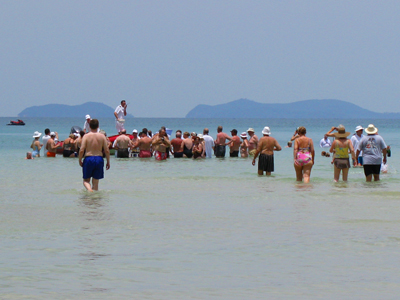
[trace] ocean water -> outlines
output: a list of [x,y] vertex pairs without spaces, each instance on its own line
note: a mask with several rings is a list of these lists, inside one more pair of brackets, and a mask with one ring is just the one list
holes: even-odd
[[[382,175],[380,182],[366,183],[362,169],[351,168],[348,183],[334,183],[331,158],[320,157],[318,145],[310,184],[296,183],[291,149],[285,148],[275,154],[275,171],[271,177],[259,177],[250,159],[233,158],[200,160],[176,159],[165,161],[111,158],[111,167],[100,182],[100,191],[92,194],[84,191],[78,159],[58,157],[53,159],[43,157],[32,160],[24,160],[35,130],[43,132],[46,127],[59,133],[61,139],[67,138],[71,125],[83,125],[84,119],[25,118],[26,126],[4,126],[13,118],[0,118],[1,161],[0,228],[0,299],[394,299],[400,292],[399,258],[400,248],[400,183],[399,136],[400,120],[332,120],[190,119],[127,119],[126,126],[129,130],[146,127],[154,131],[163,125],[174,130],[201,132],[206,126],[215,138],[217,125],[223,125],[225,133],[234,128],[241,132],[252,126],[260,137],[263,126],[270,126],[273,135],[283,147],[298,126],[304,126],[316,145],[329,128],[343,123],[351,133],[357,125],[375,124],[383,138],[392,148],[392,157],[388,158],[389,172]],[[110,135],[115,134],[114,121],[110,119],[100,120],[100,126]]]

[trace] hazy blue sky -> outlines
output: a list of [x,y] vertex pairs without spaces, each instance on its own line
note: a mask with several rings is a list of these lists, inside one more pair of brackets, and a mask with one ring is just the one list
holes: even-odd
[[15,116],[26,107],[51,103],[80,104],[89,101],[102,102],[115,108],[123,98],[129,103],[128,112],[138,117],[182,117],[198,104],[219,104],[242,98],[267,103],[283,103],[309,99],[340,99],[380,112],[400,112],[400,1],[350,1],[333,1],[237,0],[111,1],[39,1],[0,1],[1,72],[0,79],[0,116]]

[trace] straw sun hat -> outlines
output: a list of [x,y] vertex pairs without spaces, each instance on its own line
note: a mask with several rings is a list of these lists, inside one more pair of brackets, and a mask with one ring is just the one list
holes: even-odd
[[337,127],[337,131],[339,132],[334,133],[335,138],[345,138],[349,136],[350,134],[350,132],[346,132],[345,127],[342,125],[340,125]]

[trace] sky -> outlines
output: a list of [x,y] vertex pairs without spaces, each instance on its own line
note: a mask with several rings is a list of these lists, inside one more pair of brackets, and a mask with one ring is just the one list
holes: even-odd
[[400,112],[400,1],[310,0],[295,1],[275,0],[172,0],[114,1],[0,0],[0,116],[15,116],[27,107],[53,103],[75,105],[90,101],[101,102],[115,108],[123,98],[128,102],[128,112],[137,117],[183,117],[198,104],[217,105],[244,98],[263,103],[287,103],[311,99],[337,99],[347,101],[376,112]]

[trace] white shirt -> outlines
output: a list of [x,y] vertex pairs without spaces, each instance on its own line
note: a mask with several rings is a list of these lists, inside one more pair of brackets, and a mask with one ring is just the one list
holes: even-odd
[[208,158],[212,158],[213,151],[212,147],[214,146],[214,140],[211,136],[207,135],[205,135],[203,136],[204,140],[206,156]]
[[325,138],[322,138],[320,142],[320,147],[322,148],[331,147],[332,144],[329,138],[328,137],[325,141]]
[[[357,151],[358,147],[359,141],[362,139],[363,135],[359,136],[356,134],[355,134],[350,138],[352,139],[350,139],[353,146],[355,152]],[[360,151],[359,157],[362,157],[362,151]]]
[[124,115],[125,117],[124,112],[125,111],[123,106],[122,108],[122,105],[119,105],[115,110],[115,113],[117,113],[118,119],[124,119]]
[[51,137],[48,135],[46,135],[42,137],[42,139],[43,147],[42,145],[43,151],[43,155],[44,157],[47,152],[47,149],[46,148],[47,142]]
[[87,132],[86,133],[90,132],[91,130],[89,124],[88,120],[87,122],[86,120],[84,124],[83,130]]

